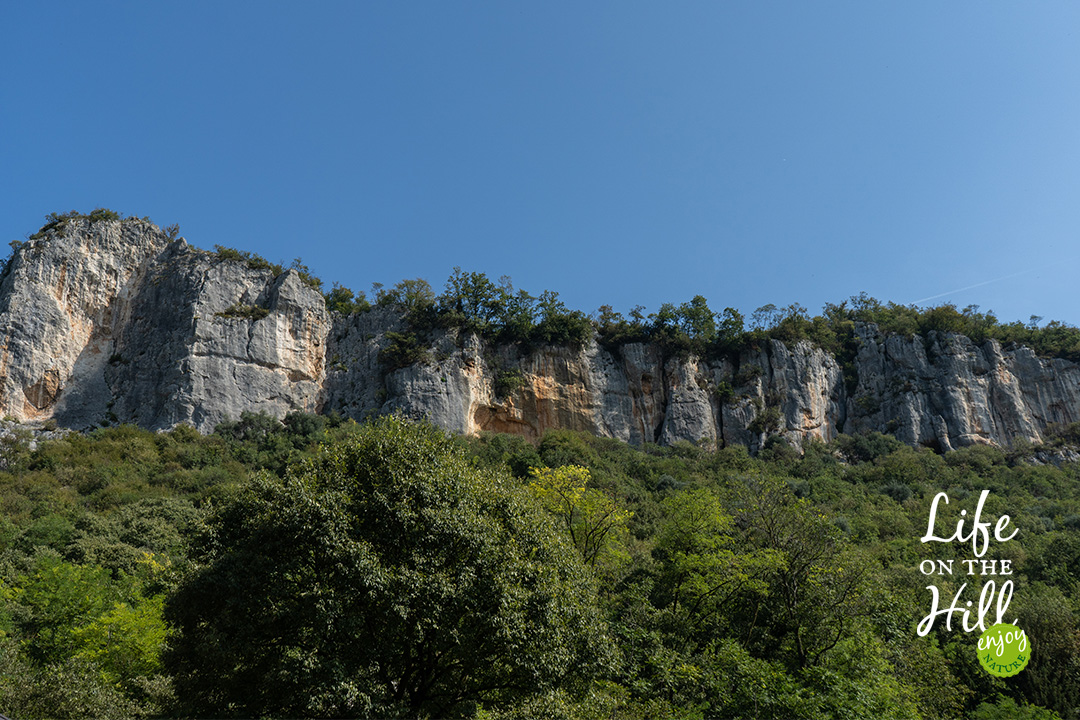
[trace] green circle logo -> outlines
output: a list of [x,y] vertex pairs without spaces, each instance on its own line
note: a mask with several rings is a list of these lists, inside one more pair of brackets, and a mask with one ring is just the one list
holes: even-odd
[[1010,624],[998,624],[991,627],[980,636],[978,643],[978,656],[980,664],[988,673],[1000,677],[1009,677],[1017,674],[1027,665],[1031,654],[1031,642],[1022,629]]

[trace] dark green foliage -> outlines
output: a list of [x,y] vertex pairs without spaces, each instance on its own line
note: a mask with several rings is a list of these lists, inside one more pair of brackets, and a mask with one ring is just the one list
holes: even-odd
[[569,311],[559,298],[557,293],[545,290],[538,299],[537,304],[539,321],[526,339],[536,343],[561,346],[580,346],[591,336],[593,329],[591,323],[585,315],[578,311]]
[[[392,343],[382,354],[384,366],[391,370],[425,360],[432,333],[439,328],[455,329],[463,333],[475,333],[491,343],[517,344],[527,351],[538,345],[582,345],[593,333],[592,323],[583,313],[567,310],[555,292],[546,291],[537,298],[522,290],[515,291],[509,279],[504,276],[497,285],[482,273],[466,273],[456,267],[442,294],[437,296],[426,281],[419,279],[402,281],[388,291],[376,283],[373,292],[377,307],[398,309],[403,314],[408,326],[407,333],[387,333]],[[358,308],[351,305],[352,291],[337,288],[327,297],[328,307],[344,313],[367,309],[366,300]]]
[[402,280],[390,290],[377,289],[375,293],[376,303],[379,307],[396,307],[402,310],[417,324],[422,324],[434,307],[436,298],[434,292],[428,283],[424,279]]
[[[760,459],[776,466],[786,472],[790,472],[797,466],[801,459],[799,451],[794,447],[781,435],[772,435],[766,439],[759,454]],[[796,493],[800,498],[806,495],[796,488],[806,488],[806,483],[791,483],[793,489],[797,489]]]
[[726,308],[721,315],[711,312],[704,297],[696,296],[689,302],[678,306],[666,302],[646,323],[642,321],[641,308],[635,308],[636,320],[628,321],[608,306],[601,307],[595,325],[600,341],[610,348],[633,341],[658,343],[671,353],[693,352],[700,356],[732,354],[770,339],[791,343],[808,341],[835,355],[843,368],[849,391],[854,391],[856,380],[853,360],[858,348],[855,333],[855,323],[873,323],[885,334],[920,335],[928,342],[941,341],[945,332],[964,335],[977,343],[993,338],[1006,345],[1026,345],[1042,356],[1080,360],[1080,329],[1055,321],[1038,328],[1039,317],[1028,323],[1000,323],[993,313],[981,313],[976,305],[959,310],[952,304],[923,308],[883,303],[863,293],[838,304],[826,304],[820,315],[811,317],[807,309],[796,303],[780,309],[771,303],[760,307],[751,315],[749,329],[745,329],[743,316],[734,308]]
[[288,434],[292,436],[294,442],[298,447],[302,447],[320,442],[324,438],[328,420],[325,416],[299,412],[291,412],[281,422]]
[[648,330],[641,312],[643,308],[639,306],[631,312],[631,319],[627,320],[621,313],[616,313],[610,305],[604,305],[598,309],[595,325],[599,342],[610,348],[616,348],[622,344],[648,342]]
[[[973,446],[940,454],[873,433],[795,448],[774,434],[754,458],[740,445],[712,450],[687,443],[639,448],[571,431],[549,432],[535,444],[514,435],[450,438],[397,421],[400,432],[295,412],[282,420],[248,413],[205,438],[186,426],[160,435],[125,426],[43,442],[30,451],[26,434],[4,439],[0,491],[0,710],[13,717],[139,717],[166,712],[213,714],[533,717],[843,717],[847,718],[1076,717],[1075,698],[1080,691],[1080,522],[1080,471],[1075,464],[1036,464],[1038,449]],[[988,488],[984,521],[1008,513],[1021,534],[990,554],[1014,559],[1015,595],[1010,609],[1041,650],[1022,674],[1006,682],[991,679],[973,661],[971,635],[938,627],[924,639],[913,630],[929,606],[928,580],[918,572],[929,504],[944,489],[953,502],[939,508],[938,528],[951,528]],[[633,512],[602,567],[558,575],[575,553],[521,492],[533,478],[530,467],[587,466],[589,491]],[[599,608],[572,617],[535,613],[550,629],[516,636],[528,651],[514,663],[486,662],[472,637],[503,637],[477,616],[512,617],[526,588],[599,589]],[[197,629],[185,650],[202,664],[175,678],[159,661],[164,646],[161,597],[179,587],[177,607]],[[457,631],[451,652],[469,652],[445,676],[457,697],[426,695],[416,684],[425,643],[434,648],[449,630]],[[528,683],[467,696],[485,676],[529,668]],[[933,558],[970,558],[968,543],[933,547]],[[1048,444],[1072,450],[1079,432],[1062,426]],[[573,637],[581,639],[554,662],[544,653]],[[609,650],[605,626],[617,644],[617,663],[603,662]],[[531,534],[513,535],[525,518],[539,518]],[[209,505],[217,507],[214,524],[199,535]]]
[[263,413],[243,412],[239,420],[220,423],[215,429],[214,435],[225,440],[229,455],[246,466],[280,473],[292,462],[298,460],[304,452],[325,439],[325,419],[302,413],[293,413],[287,416],[283,422]]
[[81,218],[87,216],[77,211],[73,210],[65,213],[51,212],[45,217],[46,224],[43,226],[42,230],[48,229],[49,226],[57,224],[69,219]]
[[4,711],[14,717],[30,720],[46,720],[60,718],[99,718],[103,720],[127,720],[131,718],[151,716],[156,708],[151,704],[142,705],[113,685],[102,681],[100,668],[93,662],[82,658],[70,657],[61,662],[42,667],[33,663],[20,653],[17,641],[6,637],[0,639],[0,699]]
[[51,232],[62,232],[69,220],[85,219],[92,223],[102,221],[139,222],[150,224],[150,219],[146,217],[140,218],[133,216],[124,216],[114,211],[104,208],[96,208],[88,214],[81,213],[73,210],[65,213],[50,212],[45,218],[45,224],[35,233],[28,237],[32,240],[44,238]]
[[111,210],[103,208],[97,208],[90,213],[87,217],[91,222],[106,221],[117,221],[121,220],[121,216],[117,213]]
[[354,426],[303,413],[292,413],[281,422],[263,415],[246,415],[238,422],[222,424],[221,434],[205,437],[185,425],[161,434],[124,426],[42,442],[32,452],[18,433],[4,441],[5,470],[0,471],[0,671],[0,710],[18,717],[141,717],[159,714],[170,693],[171,679],[161,673],[159,658],[164,641],[161,599],[190,569],[187,550],[207,497],[227,497],[229,489],[257,467],[280,468],[309,454],[319,443],[347,436]]
[[370,310],[371,306],[362,291],[355,293],[351,290],[335,283],[330,292],[324,294],[327,311],[339,313],[346,316]]
[[582,312],[569,310],[554,291],[545,291],[537,298],[522,290],[516,291],[508,277],[501,278],[499,284],[495,284],[482,273],[466,273],[456,267],[447,282],[444,293],[439,295],[428,320],[446,327],[457,327],[463,331],[475,333],[491,341],[503,343],[520,343],[528,347],[541,344],[579,346],[586,342],[593,332],[592,322]]
[[[1060,709],[1075,709],[1076,698],[1080,696],[1080,625],[1069,599],[1059,587],[1038,583],[1025,587],[1022,597],[1018,595],[1016,604],[1018,624],[1031,638],[1038,638],[1038,652],[1033,652],[1028,667],[1014,679],[1023,691],[1023,698],[1036,705]],[[1026,716],[1018,713],[1016,717]]]
[[[406,280],[388,291],[375,284],[376,305],[402,310],[419,346],[428,346],[433,331],[440,328],[476,334],[491,343],[516,344],[525,353],[540,345],[581,346],[592,337],[613,352],[627,343],[651,342],[670,355],[694,355],[711,358],[726,357],[736,362],[741,351],[760,348],[771,339],[791,344],[806,341],[833,354],[841,366],[848,391],[853,394],[859,384],[854,362],[858,350],[857,323],[874,323],[884,334],[921,335],[928,344],[949,342],[947,333],[965,334],[977,343],[989,339],[1030,346],[1040,355],[1080,360],[1080,330],[1054,321],[1040,329],[1034,323],[1001,325],[992,313],[980,313],[975,305],[961,311],[949,304],[923,309],[890,303],[885,305],[863,293],[839,304],[826,304],[820,315],[811,317],[807,309],[796,303],[783,308],[770,304],[760,307],[751,316],[748,330],[743,315],[731,306],[715,314],[701,294],[680,305],[665,303],[647,318],[639,305],[626,318],[608,305],[601,306],[592,319],[578,311],[569,310],[553,291],[544,291],[538,297],[514,288],[508,276],[495,283],[483,273],[467,273],[456,267],[442,294],[436,296],[424,280]],[[329,308],[345,313],[366,309],[366,300],[351,306],[352,291],[337,288],[326,296]],[[736,387],[754,379],[744,374],[733,379]],[[877,408],[863,406],[863,412],[875,412]]]
[[540,467],[544,465],[534,445],[520,436],[494,433],[483,433],[467,442],[462,441],[468,452],[481,462],[490,466],[498,466],[503,465],[509,468],[516,477],[524,479],[529,477],[531,468]]
[[909,499],[913,493],[912,489],[907,484],[900,482],[893,482],[882,487],[880,492],[892,498],[898,503],[902,503]]
[[744,319],[741,313],[730,307],[726,307],[719,319],[717,343],[720,348],[729,352],[736,349],[741,345],[744,335]]
[[259,320],[268,316],[270,311],[266,308],[255,305],[248,305],[237,303],[227,308],[223,311],[214,314],[214,316],[226,318],[241,318],[253,320]]
[[572,549],[559,540],[554,528],[509,477],[471,465],[450,439],[434,429],[387,417],[282,478],[263,475],[213,516],[197,552],[203,569],[188,578],[169,602],[167,615],[176,629],[167,658],[176,678],[177,698],[182,714],[226,716],[455,716],[471,713],[479,702],[511,703],[551,688],[583,688],[605,660],[606,646],[592,582]]
[[722,381],[717,383],[714,389],[714,393],[719,401],[722,403],[728,403],[735,399],[735,393],[731,384],[726,381]]
[[242,262],[246,264],[249,269],[256,270],[268,270],[272,272],[274,276],[280,275],[284,271],[284,267],[280,264],[270,262],[258,254],[218,245],[214,246],[217,257],[222,260],[229,261]]
[[499,371],[495,378],[494,389],[496,397],[501,398],[505,398],[522,387],[524,382],[524,378],[520,369],[516,368]]
[[717,326],[715,314],[709,309],[706,299],[699,295],[694,297],[691,301],[680,306],[678,314],[679,328],[690,337],[709,343],[714,342],[717,338]]
[[598,464],[598,454],[586,437],[579,433],[562,430],[553,430],[546,433],[540,442],[537,450],[544,465],[555,468],[565,465],[578,465],[592,468]]
[[763,370],[759,365],[753,364],[747,364],[742,366],[733,378],[734,385],[737,387],[748,385],[758,378],[762,376]]
[[385,371],[389,372],[418,363],[430,360],[430,351],[423,346],[415,333],[409,332],[400,333],[391,331],[385,334],[389,344],[380,351],[379,359]]
[[971,716],[971,720],[1060,720],[1060,716],[1052,711],[1025,703],[1018,703],[1011,698],[998,695],[993,702],[986,702],[980,703]]
[[782,415],[780,409],[774,406],[769,406],[758,412],[746,428],[756,434],[767,434],[775,432],[780,429],[782,421]]
[[848,458],[861,462],[869,462],[893,452],[901,448],[903,444],[895,438],[875,431],[868,433],[851,436],[845,435],[837,440],[837,446]]

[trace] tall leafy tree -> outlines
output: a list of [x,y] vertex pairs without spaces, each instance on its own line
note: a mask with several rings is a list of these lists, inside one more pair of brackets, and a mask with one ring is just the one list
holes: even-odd
[[619,501],[609,493],[589,486],[590,474],[586,467],[574,465],[565,465],[557,468],[531,468],[530,488],[546,509],[564,526],[572,541],[588,564],[595,566],[600,561],[611,564],[617,563],[625,553],[622,546],[625,542],[626,524],[633,513],[625,509]]
[[446,717],[470,714],[480,705],[508,706],[549,689],[583,687],[606,660],[608,645],[590,573],[526,490],[503,472],[475,467],[449,438],[432,427],[386,417],[281,479],[264,473],[211,517],[196,554],[202,566],[171,597],[165,613],[174,630],[166,660],[174,675],[181,712],[200,716],[311,716]]

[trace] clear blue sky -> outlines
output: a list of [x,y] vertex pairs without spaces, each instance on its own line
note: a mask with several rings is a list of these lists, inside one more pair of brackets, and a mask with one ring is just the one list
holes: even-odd
[[0,10],[0,241],[20,239],[40,226],[46,213],[101,206],[171,224],[196,246],[229,245],[286,262],[299,255],[322,279],[358,289],[422,276],[440,291],[453,266],[511,278],[532,293],[555,289],[570,307],[591,312],[606,302],[621,311],[704,295],[715,310],[801,303],[813,312],[862,291],[899,303],[978,305],[1009,321],[1036,315],[1080,325],[1080,3],[930,2],[328,2],[10,2]]

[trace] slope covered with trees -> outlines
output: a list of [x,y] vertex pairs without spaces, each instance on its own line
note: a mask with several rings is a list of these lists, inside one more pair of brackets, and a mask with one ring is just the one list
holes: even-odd
[[[847,718],[1073,717],[1080,692],[1080,466],[1064,461],[1079,436],[1065,428],[1050,447],[1009,450],[973,446],[943,455],[907,447],[884,435],[846,436],[799,454],[776,438],[755,459],[739,446],[713,451],[685,444],[635,449],[616,441],[556,430],[533,444],[512,436],[452,437],[390,417],[369,426],[297,413],[283,422],[251,414],[205,437],[182,427],[159,435],[124,426],[39,442],[8,435],[0,481],[0,712],[15,717],[255,716]],[[914,631],[930,604],[920,560],[967,556],[958,543],[929,548],[920,543],[933,495],[946,490],[953,501],[939,522],[946,526],[988,489],[986,517],[1009,514],[1020,534],[996,555],[1013,561],[1016,590],[1010,610],[1035,641],[1032,665],[1012,679],[995,679],[978,668],[972,636],[938,623],[926,638]],[[963,579],[934,579],[950,597]]]

